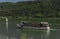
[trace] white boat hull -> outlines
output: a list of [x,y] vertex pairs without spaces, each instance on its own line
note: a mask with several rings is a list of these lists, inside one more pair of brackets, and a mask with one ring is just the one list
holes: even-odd
[[21,28],[20,26],[21,30],[22,28],[25,29],[50,29],[50,27],[27,27],[25,26]]

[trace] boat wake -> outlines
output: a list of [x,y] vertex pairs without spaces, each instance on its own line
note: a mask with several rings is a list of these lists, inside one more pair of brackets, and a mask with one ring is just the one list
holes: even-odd
[[60,29],[49,29],[52,30],[60,30]]

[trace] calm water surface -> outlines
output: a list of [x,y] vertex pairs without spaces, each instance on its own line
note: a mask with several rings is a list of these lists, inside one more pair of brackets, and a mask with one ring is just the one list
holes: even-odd
[[0,39],[60,39],[60,30],[57,29],[53,30],[55,29],[48,31],[50,30],[42,30],[30,29],[16,29],[16,24],[19,22],[15,21],[9,21],[8,33],[6,30],[6,28],[5,24],[6,26],[5,21],[0,21]]

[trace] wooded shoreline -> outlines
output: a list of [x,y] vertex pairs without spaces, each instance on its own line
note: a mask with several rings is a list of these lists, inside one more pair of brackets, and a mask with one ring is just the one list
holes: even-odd
[[60,1],[56,0],[44,0],[46,1],[40,0],[42,1],[32,1],[18,2],[15,3],[11,2],[1,2],[0,5],[0,14],[1,18],[3,15],[3,17],[5,16],[9,17],[7,16],[11,17],[15,18],[13,17],[18,18],[20,17],[25,18],[49,18],[47,17],[51,18],[49,17],[54,18],[59,18],[60,16],[60,7],[59,3]]

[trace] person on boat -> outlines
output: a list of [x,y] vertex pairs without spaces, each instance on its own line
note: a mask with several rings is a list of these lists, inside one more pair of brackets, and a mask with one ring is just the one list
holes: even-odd
[[40,23],[40,27],[43,27],[43,24]]
[[21,28],[23,28],[24,24],[24,22],[22,22],[21,24],[20,22]]

